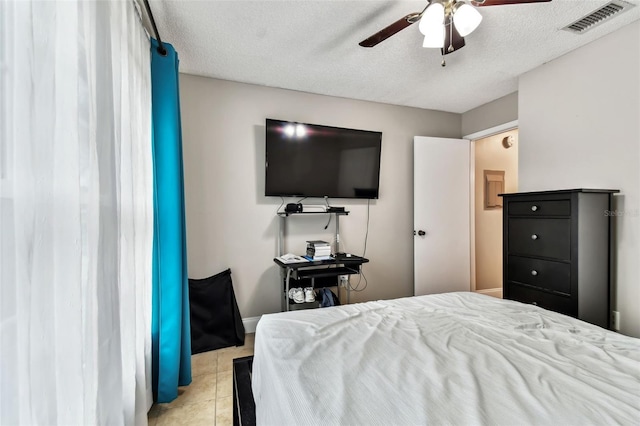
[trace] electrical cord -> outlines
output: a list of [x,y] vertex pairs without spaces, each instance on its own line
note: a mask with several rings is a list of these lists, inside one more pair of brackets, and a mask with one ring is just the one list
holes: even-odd
[[[361,270],[357,284],[356,284],[354,288],[349,282],[350,291],[356,292],[360,292],[365,290],[366,289],[368,285],[368,281],[363,271]],[[364,278],[364,285],[361,289],[360,287],[361,283]]]
[[326,225],[325,225],[324,229],[326,230],[329,226],[331,222],[332,218],[332,214],[329,214],[329,218]]
[[[333,215],[329,214],[329,218],[327,223],[325,227],[324,226],[325,231],[329,226],[331,222],[332,216]],[[329,206],[328,198],[326,195],[324,198],[327,209],[328,212]]]
[[280,208],[284,205],[284,201],[285,202],[283,197],[282,196],[280,197],[282,201],[280,205],[276,210],[276,214],[280,212]]
[[[361,268],[358,281],[354,288],[350,283],[349,281],[348,283],[350,291],[360,292],[366,289],[368,285],[368,281],[363,271],[364,265],[363,263],[360,268]],[[367,221],[363,252],[362,257],[365,257],[367,248],[368,237],[370,217],[370,201],[368,198],[367,203]],[[361,283],[364,277],[364,287],[360,288]]]
[[365,238],[364,243],[364,248],[363,252],[362,257],[365,257],[367,248],[368,236],[369,229],[370,213],[370,199],[368,199],[367,202],[367,221]]

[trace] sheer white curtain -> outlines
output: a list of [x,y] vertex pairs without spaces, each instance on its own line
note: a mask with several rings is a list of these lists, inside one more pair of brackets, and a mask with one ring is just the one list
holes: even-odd
[[150,341],[153,210],[152,189],[150,59],[149,44],[132,1],[4,1],[0,1],[1,96],[0,114],[0,425],[38,425],[145,424],[151,389]]

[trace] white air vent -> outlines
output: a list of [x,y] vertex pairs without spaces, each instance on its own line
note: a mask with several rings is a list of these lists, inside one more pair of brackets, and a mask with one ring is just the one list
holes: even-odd
[[585,33],[587,31],[618,15],[622,12],[627,10],[634,6],[633,4],[620,0],[613,0],[598,9],[563,28],[565,30],[579,34]]

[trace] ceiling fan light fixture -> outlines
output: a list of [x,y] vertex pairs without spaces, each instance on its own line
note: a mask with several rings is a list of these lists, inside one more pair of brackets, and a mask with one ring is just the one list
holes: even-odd
[[455,4],[453,12],[453,18],[454,24],[460,36],[465,37],[474,31],[479,25],[483,19],[481,14],[472,6],[464,2],[459,2]]
[[443,48],[445,40],[445,26],[442,24],[431,26],[429,33],[425,35],[423,43],[423,47],[428,48]]
[[425,10],[420,20],[419,25],[419,29],[422,34],[426,36],[433,32],[433,27],[443,26],[445,15],[445,9],[442,3],[437,1],[433,1]]

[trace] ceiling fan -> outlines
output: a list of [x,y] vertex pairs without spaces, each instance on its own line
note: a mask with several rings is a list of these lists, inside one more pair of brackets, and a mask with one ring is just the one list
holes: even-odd
[[482,20],[482,16],[474,7],[507,5],[546,2],[552,1],[550,0],[429,0],[427,6],[420,12],[411,13],[391,24],[359,43],[363,47],[373,47],[414,23],[419,22],[419,28],[424,37],[423,47],[432,48],[440,48],[443,56],[442,66],[446,65],[444,55],[452,53],[465,46],[465,37],[476,29]]

